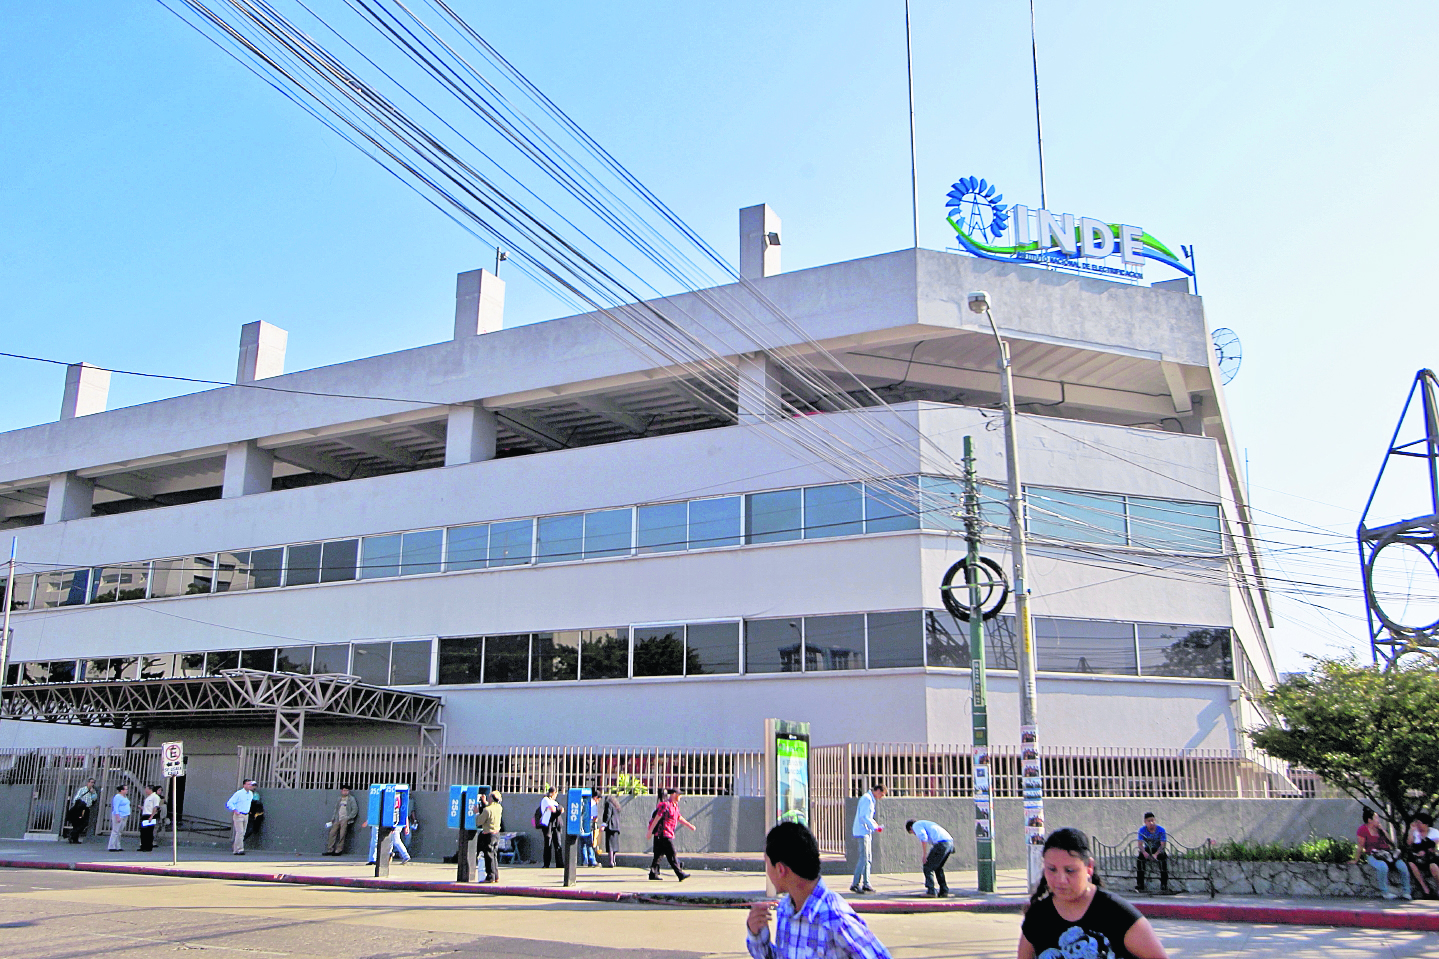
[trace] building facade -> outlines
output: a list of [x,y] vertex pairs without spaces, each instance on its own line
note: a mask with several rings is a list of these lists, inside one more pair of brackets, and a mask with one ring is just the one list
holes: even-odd
[[[1202,302],[1182,289],[1142,287],[919,249],[784,274],[758,262],[752,283],[808,334],[788,347],[834,357],[867,386],[868,406],[809,416],[802,427],[864,444],[870,467],[860,476],[796,443],[781,400],[804,391],[758,356],[729,357],[759,389],[722,398],[723,411],[696,401],[684,373],[627,350],[594,314],[502,329],[503,285],[482,270],[460,276],[453,341],[283,375],[284,332],[260,323],[245,328],[236,386],[106,412],[96,370],[75,367],[60,421],[0,434],[0,501],[18,546],[7,684],[165,680],[238,668],[357,675],[363,682],[442,695],[447,750],[568,743],[756,749],[766,715],[810,721],[816,742],[968,743],[970,734],[968,634],[943,611],[938,584],[964,550],[957,465],[965,436],[973,436],[985,489],[986,553],[1008,568],[1003,435],[992,333],[964,304],[969,290],[986,289],[1014,358],[1021,467],[1026,487],[1042,740],[1075,747],[1238,747],[1259,717],[1251,696],[1275,678],[1266,642],[1269,615]],[[1015,743],[1019,734],[1013,622],[1001,615],[988,630],[991,742]],[[327,742],[378,742],[402,734],[356,728],[329,731]],[[41,741],[47,727],[9,722],[7,743]],[[676,297],[686,315],[704,316],[705,297]]]

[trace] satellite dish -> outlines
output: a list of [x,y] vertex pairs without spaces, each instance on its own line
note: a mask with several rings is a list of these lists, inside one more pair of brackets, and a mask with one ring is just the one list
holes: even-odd
[[1219,328],[1212,331],[1212,339],[1222,382],[1226,386],[1236,377],[1241,365],[1243,356],[1240,338],[1229,328]]

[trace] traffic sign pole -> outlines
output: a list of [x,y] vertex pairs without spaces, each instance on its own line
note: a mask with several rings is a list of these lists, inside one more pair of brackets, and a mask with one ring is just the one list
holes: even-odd
[[172,865],[178,865],[178,832],[179,820],[176,803],[177,779],[185,775],[183,747],[183,741],[162,742],[163,775],[169,780],[169,800],[168,809],[171,822],[172,844]]

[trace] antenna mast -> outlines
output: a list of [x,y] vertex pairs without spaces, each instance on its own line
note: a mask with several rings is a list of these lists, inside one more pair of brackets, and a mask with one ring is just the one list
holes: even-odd
[[1031,42],[1035,98],[1037,143],[1038,149],[1041,204],[1041,209],[1048,209],[1046,196],[1041,115],[1040,110],[1039,80],[1038,75],[1034,0],[1029,1],[1031,17]]

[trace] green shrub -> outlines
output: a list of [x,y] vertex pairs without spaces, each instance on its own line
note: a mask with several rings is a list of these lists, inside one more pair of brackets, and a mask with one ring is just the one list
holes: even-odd
[[1265,843],[1230,840],[1213,846],[1213,858],[1223,860],[1258,862],[1298,862],[1340,864],[1351,862],[1356,851],[1356,842],[1352,839],[1328,837],[1313,837],[1298,843]]

